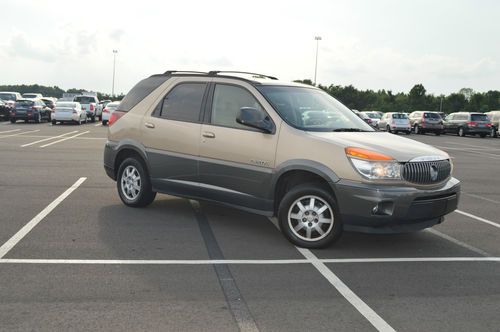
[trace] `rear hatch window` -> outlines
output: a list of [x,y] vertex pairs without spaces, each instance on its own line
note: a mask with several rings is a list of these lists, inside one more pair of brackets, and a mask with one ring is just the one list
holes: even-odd
[[406,114],[392,114],[392,118],[395,119],[407,119],[407,118]]
[[23,100],[24,101],[20,101],[16,102],[16,107],[19,108],[23,108],[30,107],[34,105],[34,103],[33,101]]
[[436,113],[424,113],[424,118],[429,119],[433,119],[437,120],[441,119],[440,115]]
[[119,105],[118,110],[125,112],[127,112],[137,105],[141,101],[162,84],[170,78],[169,76],[165,75],[154,75],[141,81],[134,86],[127,94],[123,99]]
[[471,121],[489,121],[487,116],[484,114],[472,114],[471,117]]
[[78,102],[82,104],[86,104],[95,103],[95,99],[94,97],[90,97],[82,96],[80,97],[75,97],[74,100],[76,102]]

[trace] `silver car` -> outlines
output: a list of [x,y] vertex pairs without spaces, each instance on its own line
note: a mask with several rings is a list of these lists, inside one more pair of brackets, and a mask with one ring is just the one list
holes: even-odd
[[384,114],[378,123],[377,128],[380,130],[384,130],[391,133],[405,132],[407,135],[411,134],[411,127],[410,122],[408,116],[404,113],[399,113],[389,112]]
[[86,112],[82,109],[81,104],[77,102],[63,101],[56,103],[55,109],[52,115],[52,123],[54,126],[58,122],[62,123],[65,122],[70,122],[80,124],[81,126],[82,122],[87,123],[87,116]]

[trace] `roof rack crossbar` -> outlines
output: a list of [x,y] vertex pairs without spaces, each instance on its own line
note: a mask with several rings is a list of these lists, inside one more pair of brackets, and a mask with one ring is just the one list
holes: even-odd
[[184,73],[203,74],[206,75],[208,74],[205,72],[196,71],[192,71],[174,70],[168,70],[163,75],[181,74]]
[[272,76],[261,74],[251,72],[237,71],[211,71],[207,74],[210,76],[214,76],[220,73],[230,73],[243,74],[247,74],[261,77],[265,77],[274,80],[278,80],[278,78]]

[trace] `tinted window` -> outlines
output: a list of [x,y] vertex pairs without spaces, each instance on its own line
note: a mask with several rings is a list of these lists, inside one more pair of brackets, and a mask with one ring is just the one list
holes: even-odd
[[441,119],[440,115],[436,113],[424,113],[424,118],[437,119]]
[[16,96],[15,94],[5,93],[0,93],[0,99],[5,100],[10,100],[14,101],[16,100]]
[[21,100],[21,101],[16,102],[16,107],[29,107],[34,105],[34,101],[25,100]]
[[392,118],[395,119],[407,119],[407,118],[406,114],[400,113],[394,113],[393,115],[392,113]]
[[95,97],[83,96],[78,96],[74,98],[74,101],[83,104],[95,103],[96,102]]
[[134,86],[126,95],[121,102],[119,107],[120,111],[127,112],[137,105],[138,103],[150,94],[162,84],[170,78],[169,76],[161,75],[154,75],[141,81]]
[[163,101],[160,116],[164,118],[181,121],[194,122],[198,122],[204,93],[206,87],[206,83],[185,83],[176,86],[167,94]]
[[471,117],[471,121],[488,121],[488,119],[486,115],[484,114],[472,114]]
[[381,118],[380,114],[376,113],[365,113],[367,114],[369,118],[374,119],[379,119]]
[[249,129],[249,127],[240,124],[236,122],[237,115],[242,107],[251,107],[262,111],[262,108],[253,95],[248,91],[242,88],[236,86],[217,84],[215,88],[212,106],[211,122],[212,124],[245,129]]

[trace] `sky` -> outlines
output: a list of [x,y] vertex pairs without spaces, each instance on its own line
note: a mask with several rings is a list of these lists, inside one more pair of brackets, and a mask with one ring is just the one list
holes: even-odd
[[323,38],[318,44],[317,82],[324,85],[352,85],[359,89],[388,90],[407,93],[415,84],[423,84],[430,94],[448,94],[467,87],[477,91],[500,90],[500,1],[490,0],[422,0],[280,1],[276,0],[228,1],[168,1],[93,1],[1,0],[0,41],[0,84],[37,84],[70,88],[80,88],[107,93],[112,91],[113,50],[117,50],[116,59],[115,93],[125,93],[142,78],[169,70],[234,70],[255,72],[275,76],[284,81],[299,79],[314,79],[317,36]]

